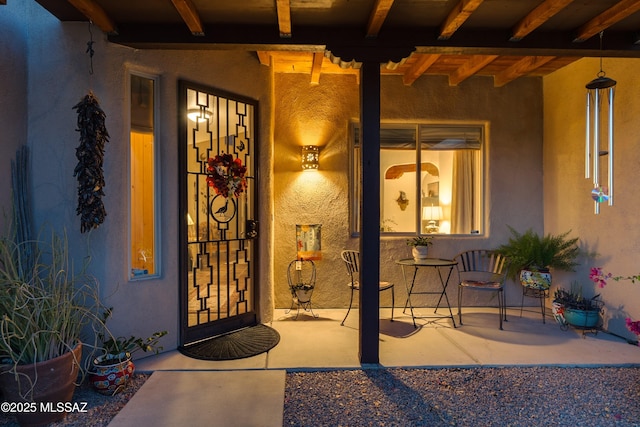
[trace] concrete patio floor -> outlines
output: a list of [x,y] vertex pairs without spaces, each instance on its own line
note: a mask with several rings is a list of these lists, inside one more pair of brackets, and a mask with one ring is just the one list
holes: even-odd
[[[235,426],[282,426],[283,402],[286,370],[347,369],[362,368],[358,358],[358,312],[353,310],[344,326],[339,326],[346,310],[315,309],[316,319],[307,312],[301,312],[295,321],[295,312],[286,314],[284,310],[276,310],[271,326],[280,333],[280,343],[267,353],[249,358],[230,361],[205,361],[187,358],[175,350],[136,361],[138,372],[155,372],[109,426],[135,426],[137,419],[155,425],[205,425],[215,418],[216,425]],[[540,313],[533,308],[526,308],[521,318],[519,308],[508,309],[508,321],[500,331],[498,327],[497,309],[477,308],[463,308],[464,325],[454,328],[450,319],[417,319],[418,328],[414,328],[410,318],[397,308],[394,322],[389,321],[390,310],[382,310],[380,325],[380,367],[430,367],[545,366],[640,366],[640,348],[606,332],[587,333],[571,328],[563,330],[550,316],[543,325]],[[422,308],[416,314],[433,315],[433,309]],[[241,408],[256,408],[240,418]],[[202,411],[202,396],[206,396],[206,411]],[[235,410],[234,397],[242,404]],[[255,412],[260,414],[259,420],[250,418]],[[197,405],[198,410],[191,410],[192,405]]]

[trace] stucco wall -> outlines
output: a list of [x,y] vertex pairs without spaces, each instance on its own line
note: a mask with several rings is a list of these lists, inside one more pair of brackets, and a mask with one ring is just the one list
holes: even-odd
[[23,1],[10,8],[5,6],[0,9],[0,133],[0,208],[0,230],[5,231],[5,215],[11,215],[11,161],[15,159],[16,150],[27,142],[27,59],[25,54],[28,49],[27,41],[28,29],[26,25],[18,25],[18,19],[27,13],[27,7]]
[[[178,178],[177,83],[181,78],[259,100],[260,124],[260,173],[263,187],[269,188],[272,153],[270,139],[271,80],[267,67],[261,66],[254,53],[235,51],[167,51],[137,50],[109,43],[100,30],[92,29],[94,42],[93,75],[89,73],[89,57],[85,52],[90,36],[87,23],[61,23],[38,6],[30,2],[31,8],[25,16],[39,24],[33,26],[29,35],[28,66],[29,117],[28,142],[33,154],[33,183],[36,227],[49,223],[59,230],[67,229],[75,263],[79,264],[89,257],[91,261],[90,272],[101,282],[101,293],[107,304],[115,307],[114,316],[109,325],[116,335],[147,336],[157,330],[169,330],[169,335],[162,340],[165,350],[175,348],[179,341]],[[129,137],[126,116],[126,76],[129,69],[160,76],[159,85],[160,114],[158,118],[160,162],[160,203],[162,276],[156,279],[132,282],[128,280],[128,145]],[[77,204],[77,182],[72,173],[76,163],[75,150],[80,140],[76,129],[76,113],[72,108],[90,89],[94,92],[107,116],[106,125],[111,137],[106,149],[104,168],[106,183],[104,201],[107,213],[105,223],[90,233],[80,234],[80,223],[75,211]],[[259,217],[263,234],[261,249],[266,260],[270,257],[270,191],[262,195]],[[266,291],[261,293],[262,321],[270,320],[272,304],[269,265],[262,262],[261,285]],[[15,8],[15,2],[10,2],[2,11]],[[17,129],[14,136],[24,133]]]
[[[275,193],[274,267],[276,307],[288,308],[291,302],[286,279],[286,266],[296,257],[295,224],[322,224],[322,260],[317,261],[318,281],[313,300],[316,307],[346,307],[349,301],[346,271],[340,259],[340,251],[346,248],[357,249],[359,240],[349,235],[348,164],[348,121],[359,117],[359,92],[355,77],[322,75],[319,86],[310,85],[308,75],[280,74],[275,77],[275,154],[274,173]],[[494,88],[491,78],[474,77],[455,87],[449,87],[446,77],[423,76],[411,86],[403,85],[400,77],[383,76],[381,83],[381,120],[386,121],[464,120],[489,123],[486,200],[487,223],[485,236],[438,236],[430,250],[432,256],[451,258],[462,250],[474,248],[492,248],[507,240],[509,234],[506,223],[522,230],[531,227],[542,232],[542,81],[535,78],[519,79],[501,88]],[[381,278],[396,283],[396,305],[403,305],[406,297],[401,270],[393,261],[411,256],[404,237],[384,237],[381,246]],[[321,145],[320,170],[316,173],[302,172],[300,168],[300,147],[306,144]],[[519,305],[521,297],[520,285],[508,283],[508,304]],[[467,304],[487,304],[484,294],[481,300],[469,297]],[[456,290],[453,285],[448,291],[451,301],[455,301]],[[382,294],[381,305],[390,305],[390,298]]]
[[546,232],[559,233],[570,229],[580,239],[585,251],[598,253],[595,259],[584,257],[576,273],[559,273],[554,276],[555,284],[568,288],[575,279],[582,287],[585,295],[590,296],[600,293],[605,303],[605,327],[618,334],[635,339],[624,327],[624,318],[640,319],[640,284],[611,281],[604,289],[596,288],[588,278],[590,267],[599,266],[616,275],[633,275],[639,273],[638,256],[640,252],[640,217],[636,214],[640,208],[637,186],[640,179],[640,120],[640,82],[638,76],[640,59],[615,59],[605,58],[602,65],[607,76],[616,79],[614,133],[615,142],[614,173],[614,206],[601,205],[599,216],[594,214],[594,206],[590,195],[592,180],[584,178],[586,95],[585,84],[595,78],[600,68],[599,59],[583,59],[544,78],[544,215]]
[[[264,322],[270,320],[272,303],[287,308],[290,302],[285,275],[286,266],[295,256],[295,224],[322,223],[323,259],[318,262],[318,287],[313,303],[320,307],[344,307],[348,302],[345,271],[338,254],[342,248],[357,248],[359,239],[350,237],[348,223],[348,121],[359,116],[359,89],[354,77],[323,75],[318,86],[309,85],[309,76],[291,74],[272,76],[252,53],[223,51],[168,51],[136,50],[108,43],[100,32],[94,28],[94,75],[89,75],[89,58],[85,52],[89,34],[87,23],[61,23],[37,5],[29,2],[29,13],[12,17],[21,22],[24,16],[37,23],[31,29],[27,50],[29,102],[27,140],[33,152],[34,195],[37,225],[52,223],[57,229],[67,228],[76,263],[91,257],[91,271],[102,284],[102,294],[115,309],[115,317],[110,324],[116,334],[144,336],[166,328],[170,334],[163,342],[166,350],[176,347],[179,336],[177,153],[177,80],[183,78],[260,100],[260,231],[260,314]],[[467,120],[488,122],[486,208],[486,236],[438,236],[430,254],[449,258],[465,248],[493,248],[508,238],[507,223],[519,229],[530,227],[542,231],[542,87],[540,79],[519,79],[501,88],[494,88],[491,78],[475,77],[451,88],[445,77],[424,76],[409,87],[402,84],[400,77],[382,77],[382,120]],[[127,278],[127,175],[128,131],[125,118],[126,74],[129,68],[160,76],[160,133],[161,179],[162,277],[153,280],[130,282]],[[105,162],[107,221],[89,235],[80,235],[76,213],[75,148],[79,142],[73,107],[89,90],[94,90],[106,114],[111,140],[107,147]],[[405,302],[401,272],[394,259],[410,256],[404,237],[384,238],[381,247],[381,276],[397,284],[397,306]],[[321,170],[317,174],[299,172],[300,145],[315,144],[322,146]],[[520,286],[509,283],[508,304],[517,305],[520,300]],[[2,90],[13,90],[7,83],[0,83]],[[2,11],[18,7],[11,1]],[[12,135],[25,134],[23,123],[21,129]],[[470,299],[468,303],[487,302]]]

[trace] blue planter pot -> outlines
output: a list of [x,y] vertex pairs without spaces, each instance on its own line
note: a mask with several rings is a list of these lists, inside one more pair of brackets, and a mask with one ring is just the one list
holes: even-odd
[[600,318],[599,314],[599,310],[590,310],[592,311],[565,308],[564,313],[564,318],[570,325],[578,327],[589,328],[593,328],[598,326]]

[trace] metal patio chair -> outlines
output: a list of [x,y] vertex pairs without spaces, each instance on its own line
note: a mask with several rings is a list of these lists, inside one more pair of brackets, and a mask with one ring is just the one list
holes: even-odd
[[[349,314],[352,307],[355,292],[360,290],[359,276],[360,266],[360,254],[358,251],[350,250],[343,250],[341,253],[341,257],[344,262],[345,263],[350,280],[346,285],[351,289],[351,293],[349,307],[345,316],[341,324],[342,327]],[[392,303],[391,321],[393,321],[395,299],[394,288],[394,284],[384,281],[379,281],[379,292],[391,289]]]
[[455,259],[458,263],[457,266],[459,279],[458,290],[458,310],[459,322],[462,326],[462,314],[461,310],[463,293],[464,289],[479,291],[491,292],[496,293],[498,297],[499,319],[499,326],[502,331],[503,327],[503,320],[507,322],[506,313],[506,300],[504,288],[508,267],[508,261],[504,256],[489,250],[469,250],[456,255]]

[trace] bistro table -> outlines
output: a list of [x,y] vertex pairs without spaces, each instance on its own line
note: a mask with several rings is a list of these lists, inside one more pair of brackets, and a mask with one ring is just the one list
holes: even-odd
[[[457,265],[457,261],[453,260],[434,258],[429,258],[417,260],[411,258],[398,260],[395,262],[401,266],[406,289],[407,289],[407,298],[403,312],[405,314],[407,306],[409,306],[414,326],[417,327],[415,321],[416,317],[421,318],[451,318],[455,329],[456,325],[446,291],[453,269]],[[434,291],[415,291],[414,288],[418,271],[421,268],[436,268],[442,290]],[[433,316],[416,316],[414,313],[414,307],[411,301],[411,296],[416,294],[431,295],[439,295],[439,299],[435,309]],[[437,315],[437,311],[444,297],[450,315]],[[411,274],[411,268],[413,268],[413,273],[410,280],[408,280],[407,269]],[[445,274],[443,276],[443,269]]]

